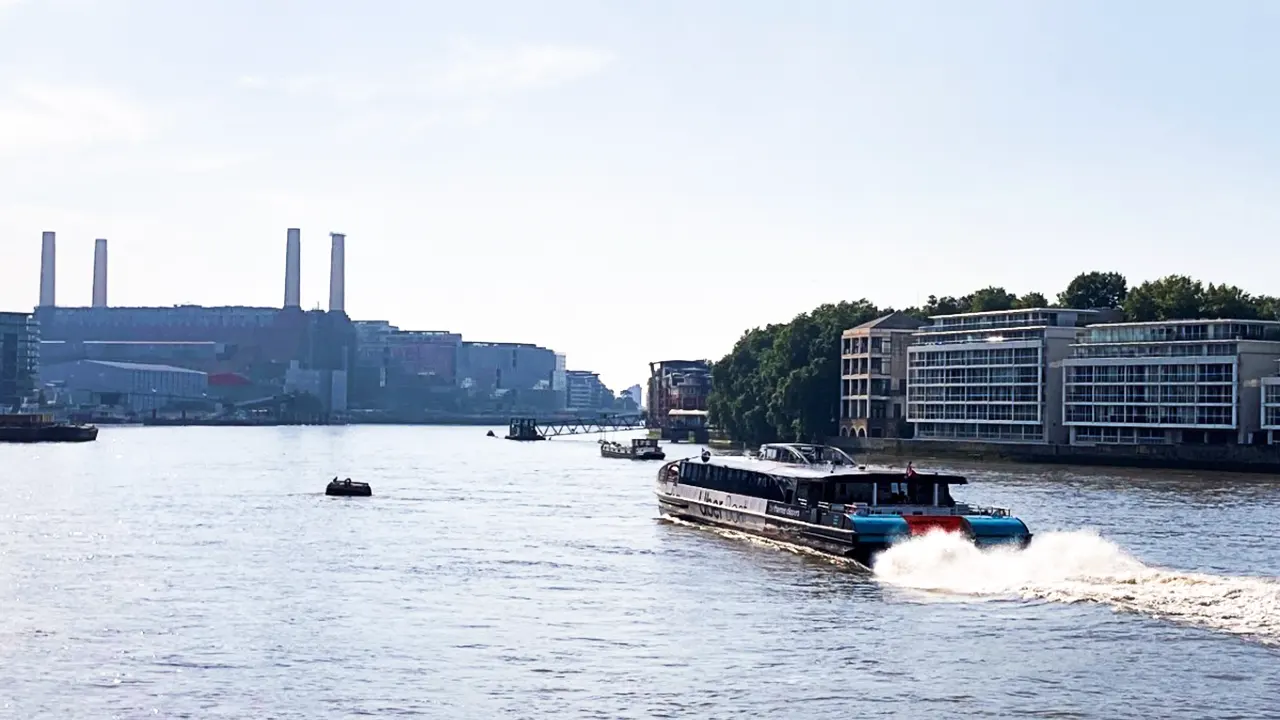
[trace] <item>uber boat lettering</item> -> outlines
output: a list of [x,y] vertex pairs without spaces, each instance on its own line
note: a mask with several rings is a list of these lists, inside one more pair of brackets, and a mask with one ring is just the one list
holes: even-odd
[[905,472],[888,469],[866,469],[838,448],[800,444],[771,444],[762,446],[757,457],[705,457],[668,462],[658,473],[657,492],[661,514],[726,527],[844,557],[869,567],[874,555],[898,541],[936,529],[961,533],[980,546],[1007,544],[1026,546],[1033,537],[1024,523],[1004,509],[972,506],[952,499],[950,486],[968,484],[963,476],[917,473],[909,463]]

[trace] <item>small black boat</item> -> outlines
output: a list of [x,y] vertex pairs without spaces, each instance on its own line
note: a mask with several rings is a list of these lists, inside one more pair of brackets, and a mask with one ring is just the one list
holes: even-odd
[[372,495],[371,487],[368,483],[358,482],[354,482],[349,479],[350,478],[340,481],[335,477],[328,485],[326,489],[326,496],[366,497]]

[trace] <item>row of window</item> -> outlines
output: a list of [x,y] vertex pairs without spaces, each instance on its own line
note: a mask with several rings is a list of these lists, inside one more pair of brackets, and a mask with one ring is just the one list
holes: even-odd
[[867,337],[849,337],[843,338],[842,355],[865,354],[872,353],[889,355],[892,351],[892,342],[890,337]]
[[1065,422],[1069,424],[1090,423],[1099,423],[1141,425],[1169,425],[1192,426],[1206,425],[1235,426],[1234,406],[1174,406],[1152,405],[1069,405],[1065,407]]
[[912,369],[908,371],[908,385],[939,384],[973,385],[992,384],[1039,384],[1043,376],[1043,370],[1039,365],[1026,367],[947,369]]
[[1264,410],[1264,417],[1263,424],[1268,427],[1280,429],[1280,407],[1266,407]]
[[791,489],[784,486],[783,482],[771,476],[745,470],[697,462],[685,462],[680,465],[680,482],[726,493],[752,496],[779,502],[791,502]]
[[908,394],[909,400],[917,402],[929,401],[940,402],[1039,402],[1040,398],[1039,386],[1034,384],[1028,385],[994,385],[910,386]]
[[1264,385],[1264,403],[1269,404],[1280,404],[1280,385],[1273,385]]
[[1195,363],[1197,364],[1107,366],[1071,365],[1066,368],[1066,383],[1158,383],[1235,382],[1234,365],[1229,363]]
[[908,408],[908,419],[912,421],[931,420],[981,420],[1007,422],[1040,422],[1040,407],[1039,403],[1019,404],[953,404],[909,403]]
[[1159,342],[1246,339],[1257,340],[1280,339],[1280,323],[1250,323],[1218,322],[1212,323],[1117,327],[1096,326],[1088,329],[1084,335],[1090,343]]
[[1043,440],[1043,429],[1041,425],[999,425],[975,423],[971,424],[921,423],[916,425],[915,436],[921,439],[990,441],[1005,442],[1038,442]]
[[1238,349],[1236,343],[1209,343],[1205,344],[1141,345],[1086,345],[1073,348],[1073,358],[1136,358],[1226,356],[1235,356]]
[[1073,443],[1128,444],[1163,444],[1167,442],[1167,431],[1162,429],[1144,428],[1091,427],[1086,426],[1073,429]]
[[[857,396],[889,396],[895,394],[895,389],[891,380],[887,379],[843,379],[842,384],[842,397]],[[906,380],[898,380],[896,394],[904,394],[906,390]]]
[[910,353],[909,364],[913,367],[949,367],[1023,365],[1031,364],[1037,365],[1041,362],[1040,347],[1023,348],[948,350],[939,349],[919,350]]
[[1088,403],[1092,402],[1111,403],[1230,404],[1234,403],[1234,386],[1229,384],[1200,385],[1184,384],[1180,385],[1068,385],[1066,389],[1067,402]]

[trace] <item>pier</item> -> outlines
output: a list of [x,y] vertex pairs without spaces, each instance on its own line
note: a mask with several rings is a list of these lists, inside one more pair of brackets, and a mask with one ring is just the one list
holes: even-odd
[[596,418],[579,418],[568,420],[546,421],[540,423],[535,418],[514,418],[510,421],[509,432],[505,439],[521,441],[538,441],[560,436],[600,433],[612,431],[643,429],[645,425],[644,418],[638,414],[633,415],[603,415]]

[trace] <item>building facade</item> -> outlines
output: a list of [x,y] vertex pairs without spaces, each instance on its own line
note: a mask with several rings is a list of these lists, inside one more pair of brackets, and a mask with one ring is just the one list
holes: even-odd
[[71,397],[76,404],[87,406],[105,405],[118,407],[137,413],[163,409],[185,401],[203,401],[208,399],[208,376],[204,372],[163,365],[91,360],[81,360],[44,367],[41,373],[41,381],[55,385]]
[[567,371],[566,375],[567,387],[567,408],[574,410],[596,410],[612,408],[614,395],[600,380],[597,373],[586,371]]
[[669,426],[671,410],[706,412],[708,398],[711,388],[711,364],[704,360],[673,360],[650,363],[651,375],[648,381],[647,396],[648,428],[663,428]]
[[1249,443],[1262,438],[1263,398],[1253,389],[1274,372],[1280,353],[1280,322],[1229,320],[1190,320],[1161,322],[1100,324],[1084,330],[1064,367],[1065,420],[1072,445],[1112,444]]
[[908,391],[907,414],[917,439],[960,441],[1035,443],[1066,443],[1067,433],[1062,421],[1062,361],[1068,357],[1079,326],[1097,315],[1093,311],[1039,308],[935,316],[913,336],[913,343],[908,349]]
[[1267,434],[1267,441],[1271,444],[1280,444],[1280,374],[1262,379],[1261,388],[1261,427]]
[[17,408],[35,399],[38,391],[38,381],[40,358],[40,333],[38,323],[30,313],[0,313],[0,413]]
[[899,313],[894,313],[845,331],[842,336],[841,361],[841,398],[840,435],[852,437],[902,437],[910,435],[910,426],[906,421],[908,347],[912,342],[913,335],[926,321]]
[[490,392],[498,390],[517,391],[540,390],[551,392],[557,367],[556,354],[551,350],[533,344],[509,343],[462,342],[459,348],[457,366],[458,381],[467,387],[482,392]]

